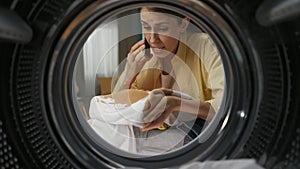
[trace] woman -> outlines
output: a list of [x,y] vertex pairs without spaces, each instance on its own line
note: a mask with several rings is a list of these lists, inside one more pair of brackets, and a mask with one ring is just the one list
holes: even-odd
[[[128,55],[125,69],[119,78],[117,83],[111,96],[97,96],[92,99],[89,113],[91,118],[89,121],[90,125],[96,130],[101,137],[120,149],[142,154],[154,154],[171,151],[182,146],[193,139],[200,133],[205,121],[209,121],[217,110],[222,98],[224,83],[224,74],[221,59],[216,48],[207,34],[201,33],[189,32],[190,19],[174,12],[165,9],[157,8],[143,7],[140,11],[140,16],[144,35],[146,40],[142,40],[133,45]],[[144,53],[146,42],[149,43],[152,57],[147,57]],[[135,99],[140,101],[132,101],[133,96],[137,97],[138,93],[142,93],[141,98]]]
[[[167,99],[167,104],[160,117],[154,120],[150,117],[162,112],[149,112],[144,119],[147,124],[141,129],[144,131],[155,129],[160,127],[165,123],[172,125],[178,123],[178,116],[173,112],[184,112],[195,115],[199,118],[205,120],[210,120],[218,109],[223,94],[224,82],[224,73],[223,68],[219,54],[214,44],[210,39],[208,35],[204,33],[189,32],[188,29],[190,23],[190,19],[172,11],[160,8],[143,7],[140,11],[141,21],[145,38],[132,46],[127,58],[127,64],[114,89],[115,92],[125,89],[136,89],[151,90],[159,88],[167,88],[181,91],[192,96],[197,99],[188,100],[170,96]],[[145,55],[141,54],[145,49],[146,40],[149,43],[153,57],[149,58]],[[146,120],[151,118],[153,121]]]

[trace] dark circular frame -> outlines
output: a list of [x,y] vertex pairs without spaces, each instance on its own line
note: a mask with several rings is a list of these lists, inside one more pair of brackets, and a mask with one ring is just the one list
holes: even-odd
[[[180,3],[173,1],[120,1],[116,2],[95,2],[78,14],[67,27],[54,48],[47,77],[47,90],[46,94],[50,110],[51,124],[54,135],[63,146],[67,152],[71,152],[72,156],[81,155],[78,157],[89,157],[93,164],[88,164],[85,158],[81,159],[77,157],[77,160],[89,167],[95,167],[100,164],[105,166],[112,165],[118,166],[120,165],[161,167],[179,165],[183,164],[191,160],[220,159],[225,156],[229,157],[233,157],[237,156],[239,148],[245,144],[245,141],[249,136],[256,118],[256,112],[258,108],[261,97],[262,83],[262,76],[250,70],[260,70],[261,68],[257,62],[249,62],[251,56],[251,60],[257,59],[255,53],[250,49],[252,45],[242,39],[236,35],[242,35],[233,19],[224,12],[216,3],[210,2],[189,2],[183,1]],[[85,41],[94,29],[112,14],[120,13],[129,9],[149,5],[164,7],[181,12],[190,17],[195,23],[209,34],[217,46],[222,58],[226,77],[226,86],[223,101],[219,113],[222,111],[222,115],[214,117],[218,123],[213,126],[208,126],[206,131],[202,132],[207,134],[207,139],[200,142],[196,140],[181,149],[165,154],[148,157],[137,156],[121,151],[110,145],[98,140],[99,139],[88,125],[82,125],[82,120],[78,119],[73,101],[73,90],[72,86],[74,69],[77,57]],[[249,84],[249,78],[253,82]]]

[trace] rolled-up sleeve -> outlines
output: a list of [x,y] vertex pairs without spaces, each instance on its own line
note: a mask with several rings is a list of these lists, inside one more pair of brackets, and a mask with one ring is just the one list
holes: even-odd
[[211,99],[205,101],[210,103],[216,111],[218,110],[222,100],[223,96],[224,88],[225,84],[224,83],[225,79],[224,68],[222,62],[221,57],[216,47],[213,42],[209,39],[207,39],[205,45],[204,50],[202,50],[204,58],[203,59],[203,63],[206,70],[207,76],[207,83],[206,81],[207,86],[211,92]]

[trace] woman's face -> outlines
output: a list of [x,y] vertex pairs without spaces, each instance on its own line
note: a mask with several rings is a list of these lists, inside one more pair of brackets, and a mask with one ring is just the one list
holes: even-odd
[[152,50],[156,57],[158,57],[162,58],[171,53],[175,54],[176,53],[179,42],[179,35],[185,31],[181,25],[185,23],[178,22],[178,18],[174,16],[168,14],[156,12],[151,11],[146,8],[142,8],[141,11],[141,21],[144,35],[148,42]]

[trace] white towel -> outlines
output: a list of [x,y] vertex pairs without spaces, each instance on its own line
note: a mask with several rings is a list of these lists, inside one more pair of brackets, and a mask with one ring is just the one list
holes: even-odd
[[[140,152],[144,154],[155,154],[164,152],[169,151],[176,147],[182,146],[185,135],[175,128],[169,129],[166,131],[159,131],[155,130],[146,132],[139,132],[138,129],[139,127],[143,127],[144,123],[144,116],[143,111],[147,101],[149,99],[151,92],[148,96],[130,105],[117,103],[116,104],[115,99],[105,96],[97,96],[93,97],[90,103],[89,114],[90,118],[88,122],[98,135],[106,141],[116,147],[128,152],[136,153]],[[186,99],[191,99],[191,97],[187,95],[177,91],[173,91],[174,96],[182,97]],[[145,135],[153,135],[152,138],[146,138]],[[148,150],[142,149],[146,146]],[[175,137],[169,139],[171,135]],[[153,132],[156,133],[154,138]],[[140,145],[135,145],[138,143]]]
[[109,143],[123,150],[131,152],[136,152],[135,138],[133,130],[133,126],[142,127],[143,125],[143,109],[147,98],[142,99],[135,103],[130,106],[125,104],[121,104],[115,103],[114,98],[106,98],[102,96],[96,96],[91,99],[89,111],[90,118],[88,122],[92,128],[96,131],[96,133]]

